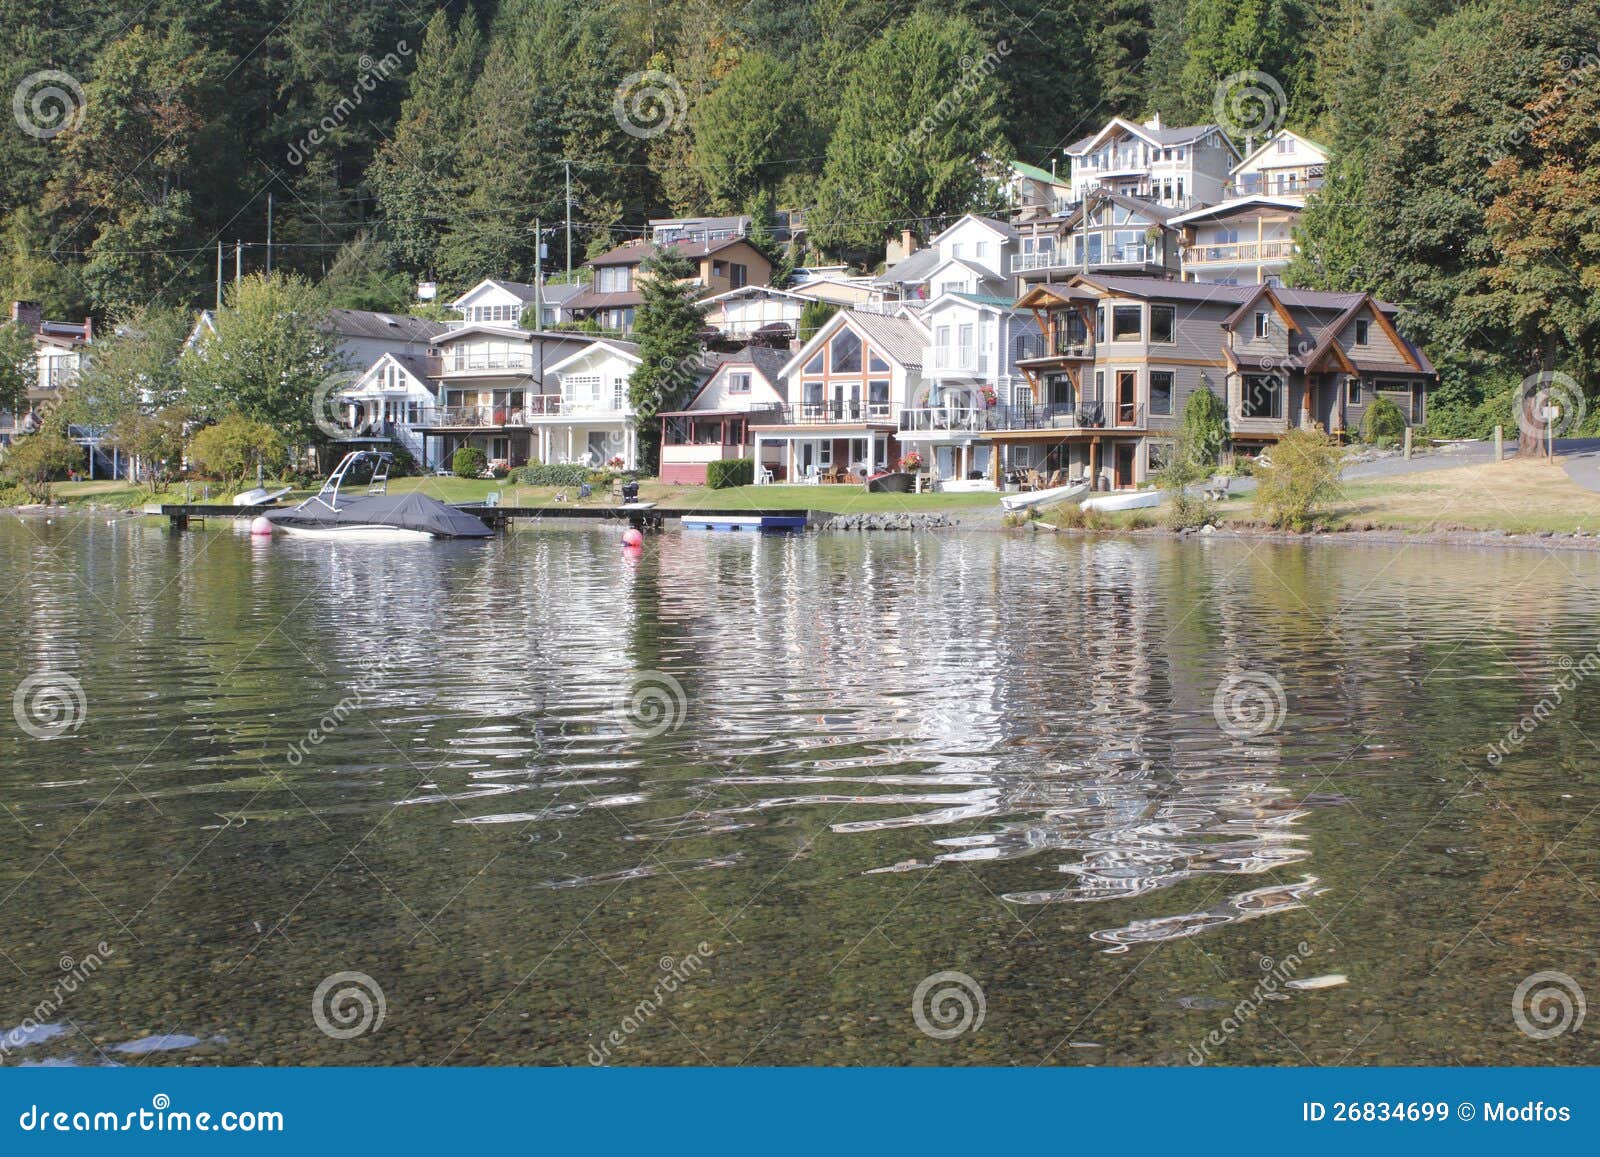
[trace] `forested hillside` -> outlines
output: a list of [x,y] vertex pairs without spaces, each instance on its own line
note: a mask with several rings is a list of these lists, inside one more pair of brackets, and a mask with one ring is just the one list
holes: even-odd
[[1214,120],[1219,81],[1253,71],[1292,126],[1334,149],[1331,184],[1307,215],[1298,283],[1371,290],[1411,305],[1408,322],[1445,370],[1446,413],[1466,414],[1504,379],[1557,364],[1585,377],[1596,348],[1600,262],[1600,5],[1594,0],[959,0],[920,4],[902,0],[518,0],[446,4],[381,0],[88,0],[70,5],[0,0],[4,82],[14,117],[0,134],[0,297],[41,300],[50,316],[114,315],[155,299],[205,305],[213,298],[219,240],[232,277],[238,241],[246,273],[265,268],[270,193],[274,267],[326,281],[345,304],[402,307],[418,276],[455,288],[485,276],[532,277],[536,218],[550,225],[548,268],[565,269],[569,179],[575,264],[663,213],[801,207],[823,254],[871,263],[886,237],[995,203],[979,157],[1065,165],[1060,149],[1119,113],[1186,124]]

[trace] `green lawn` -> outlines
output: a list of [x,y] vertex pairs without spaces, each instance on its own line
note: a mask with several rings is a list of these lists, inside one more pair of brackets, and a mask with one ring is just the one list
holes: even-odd
[[[716,490],[644,480],[641,485],[641,499],[667,507],[718,510],[769,509],[803,509],[837,513],[999,509],[995,494],[870,494],[862,485],[752,486]],[[148,503],[227,502],[236,489],[219,483],[199,484],[178,485],[152,498],[143,488],[116,481],[57,483],[52,489],[56,501],[70,507],[100,506],[134,510]],[[564,491],[568,502],[578,502],[576,488],[515,486],[502,482],[431,476],[390,480],[390,493],[420,492],[449,503],[484,501],[491,492],[499,491],[501,505],[531,507],[554,504],[558,492]],[[599,492],[581,502],[604,506],[615,501],[608,493]],[[299,491],[285,499],[297,499],[312,491]]]

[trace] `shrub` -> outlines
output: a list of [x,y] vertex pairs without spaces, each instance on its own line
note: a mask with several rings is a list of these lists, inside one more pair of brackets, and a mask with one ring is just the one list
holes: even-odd
[[591,470],[580,464],[531,463],[512,472],[512,481],[519,485],[576,487],[590,480]]
[[461,446],[456,449],[451,460],[451,469],[455,476],[462,478],[477,479],[483,474],[487,466],[487,457],[481,449],[471,446]]
[[754,461],[751,457],[727,460],[712,461],[707,464],[706,478],[708,488],[715,489],[752,485],[754,481]]
[[1271,526],[1302,531],[1310,529],[1316,524],[1319,512],[1344,495],[1340,475],[1344,450],[1319,427],[1312,429],[1292,429],[1282,436],[1272,451],[1270,465],[1258,463],[1254,471],[1258,482],[1253,502],[1258,515]]
[[282,438],[272,426],[234,414],[198,432],[189,442],[188,457],[199,468],[230,483],[239,483],[253,475],[259,467],[273,472],[282,464],[286,454],[286,447]]
[[1190,431],[1185,427],[1175,441],[1165,464],[1155,475],[1156,484],[1167,494],[1169,504],[1165,519],[1171,529],[1195,528],[1205,524],[1211,517],[1211,504],[1188,489],[1205,480],[1209,476],[1208,462],[1204,459],[1205,445],[1197,446],[1191,439]]
[[1407,423],[1401,410],[1390,398],[1378,394],[1368,405],[1362,419],[1360,432],[1363,442],[1383,447],[1392,446],[1403,439]]
[[1227,413],[1225,403],[1208,387],[1202,386],[1191,393],[1185,405],[1180,436],[1190,449],[1191,456],[1202,468],[1216,465],[1227,438]]
[[46,503],[51,499],[50,482],[66,474],[68,470],[80,466],[84,460],[84,449],[57,433],[42,430],[18,439],[7,448],[0,463],[0,475],[15,486],[22,488],[33,502]]

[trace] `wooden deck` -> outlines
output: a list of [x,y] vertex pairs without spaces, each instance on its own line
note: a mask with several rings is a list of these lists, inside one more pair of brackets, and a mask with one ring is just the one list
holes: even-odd
[[[465,504],[455,507],[479,518],[495,530],[519,521],[570,521],[574,520],[625,521],[642,529],[658,530],[667,519],[722,517],[745,518],[776,517],[809,519],[812,512],[798,509],[751,509],[719,510],[654,507],[647,510],[634,510],[613,506],[587,506],[575,504],[556,503],[539,507],[492,506],[480,504]],[[167,517],[173,530],[187,529],[191,522],[204,522],[207,518],[228,519],[250,519],[274,510],[290,509],[283,506],[237,506],[229,504],[162,504],[158,511],[147,508],[146,513]]]

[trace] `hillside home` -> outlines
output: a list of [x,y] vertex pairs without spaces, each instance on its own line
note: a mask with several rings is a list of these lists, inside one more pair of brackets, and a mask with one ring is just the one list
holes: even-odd
[[1017,279],[1019,293],[1040,282],[1064,279],[1074,273],[1106,273],[1175,277],[1180,267],[1178,234],[1172,223],[1175,211],[1163,205],[1103,189],[1093,189],[1081,204],[1064,215],[1019,224],[1016,251],[1010,259],[1010,271]]
[[728,340],[772,339],[787,340],[796,335],[801,314],[811,299],[793,291],[776,289],[769,286],[746,286],[704,299],[706,327]]
[[1370,399],[1380,393],[1395,399],[1410,423],[1425,420],[1426,393],[1437,378],[1424,354],[1395,330],[1396,307],[1365,294],[1340,294],[1257,286],[1206,285],[1145,278],[1077,275],[1065,284],[1042,284],[1028,291],[1017,305],[1036,312],[1045,337],[1037,356],[1022,359],[1018,366],[1033,385],[1033,414],[1009,410],[996,416],[997,429],[984,436],[999,445],[994,469],[1062,469],[1104,488],[1134,487],[1150,481],[1169,452],[1189,396],[1200,388],[1210,389],[1226,402],[1231,449],[1246,452],[1270,443],[1292,427],[1319,424],[1334,434],[1356,427]]
[[[642,304],[641,265],[658,247],[641,239],[627,242],[585,264],[592,276],[589,287],[566,302],[576,319],[594,319],[606,331],[631,333],[637,308]],[[660,248],[669,248],[694,265],[696,272],[690,280],[712,296],[750,285],[768,285],[772,270],[770,261],[744,237],[730,236],[715,240],[681,239],[668,242]]]
[[765,461],[769,445],[779,449],[773,478],[798,481],[853,480],[898,465],[902,448],[897,439],[901,413],[915,397],[922,381],[922,363],[929,335],[916,318],[846,310],[832,316],[781,369],[787,404],[768,418],[750,423],[756,459]]
[[1082,202],[1092,190],[1100,188],[1126,196],[1154,202],[1175,211],[1221,201],[1232,170],[1243,159],[1224,131],[1217,124],[1165,127],[1158,116],[1140,124],[1116,116],[1095,133],[1067,146],[1065,152],[1071,163],[1071,196],[1074,203]]
[[713,242],[733,238],[742,238],[749,234],[752,222],[750,216],[735,216],[650,219],[648,223],[651,243],[660,246],[679,241]]
[[339,359],[346,368],[357,369],[370,366],[386,352],[416,358],[426,357],[435,352],[435,340],[450,328],[446,323],[406,315],[346,309],[330,309],[324,327],[339,339]]
[[1302,202],[1323,185],[1329,156],[1323,147],[1287,129],[1281,129],[1270,136],[1258,147],[1249,151],[1230,173],[1227,197],[1263,196],[1277,198],[1296,198]]
[[[780,374],[791,353],[754,345],[722,357],[706,382],[683,410],[661,414],[662,430],[660,476],[662,481],[692,485],[705,484],[708,462],[753,457],[752,422],[774,422],[782,420],[787,399]],[[771,440],[764,445],[760,465],[768,472],[759,479],[769,482],[784,470],[785,445]]]
[[1175,216],[1170,223],[1181,231],[1182,278],[1187,281],[1232,285],[1266,284],[1281,285],[1283,272],[1296,251],[1293,233],[1302,212],[1302,200],[1262,196],[1246,196]]
[[437,402],[437,386],[430,374],[438,371],[438,357],[385,353],[334,397],[338,424],[345,435],[335,440],[343,446],[398,446],[425,468],[443,464],[437,438],[428,438],[424,432]]
[[1011,161],[1004,175],[1004,189],[1007,203],[1012,211],[1013,221],[1040,216],[1054,216],[1064,213],[1070,208],[1073,198],[1070,178],[1020,161]]
[[580,463],[593,467],[611,464],[627,470],[637,466],[637,442],[629,391],[630,376],[641,363],[637,344],[608,339],[592,342],[549,367],[560,387],[554,405],[543,405],[532,414],[534,458],[542,462]]

